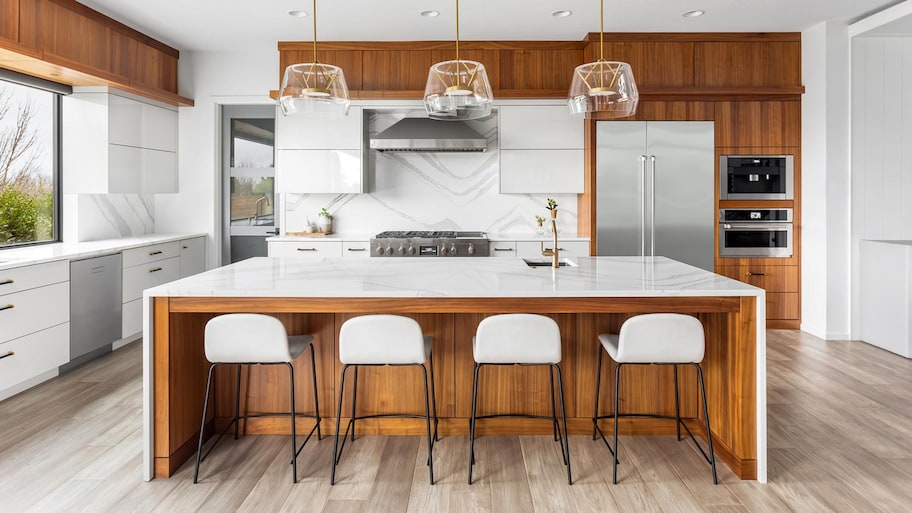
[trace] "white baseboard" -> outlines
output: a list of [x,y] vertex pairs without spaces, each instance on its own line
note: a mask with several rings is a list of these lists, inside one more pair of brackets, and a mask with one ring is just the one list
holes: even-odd
[[142,339],[142,331],[117,341],[112,344],[112,350],[116,350],[121,348],[129,344],[137,341]]
[[0,391],[0,401],[4,400],[17,394],[33,387],[43,382],[58,376],[60,372],[56,368],[33,377],[4,390]]

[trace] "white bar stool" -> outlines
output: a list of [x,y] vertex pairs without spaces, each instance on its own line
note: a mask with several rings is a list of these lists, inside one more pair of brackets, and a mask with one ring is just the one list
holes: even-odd
[[[425,418],[427,427],[428,464],[431,484],[434,485],[433,460],[433,449],[437,436],[438,419],[437,414],[432,351],[433,337],[424,336],[418,322],[408,317],[393,315],[365,315],[346,320],[340,329],[339,340],[339,359],[344,364],[341,374],[338,402],[336,430],[331,478],[331,485],[335,484],[335,474],[350,428],[352,443],[355,439],[355,420],[364,418],[395,417]],[[358,370],[359,366],[419,366],[423,371],[425,416],[396,413],[356,416]],[[339,448],[339,439],[346,370],[354,367],[354,380],[351,415]],[[433,409],[434,431],[432,437],[431,428],[431,410],[429,397],[433,397]],[[430,366],[430,395],[428,389],[428,369],[424,364],[427,360]]]
[[[603,348],[616,363],[614,395],[614,414],[599,416],[598,412],[602,357],[602,351],[599,351],[597,369],[595,403],[593,421],[593,441],[597,431],[614,457],[613,466],[613,482],[617,485],[618,445],[618,417],[631,417],[672,418],[658,415],[644,414],[619,414],[619,391],[621,367],[629,365],[672,365],[674,369],[675,418],[677,433],[677,440],[681,440],[681,426],[683,426],[699,451],[711,466],[714,485],[718,484],[703,374],[701,364],[705,351],[705,342],[703,326],[699,320],[689,315],[666,313],[640,315],[627,319],[622,325],[619,334],[600,334],[598,338]],[[705,453],[687,426],[681,421],[678,388],[678,365],[693,365],[697,371],[705,420],[709,455]],[[609,444],[598,424],[599,419],[614,418],[614,448]]]
[[[198,444],[197,458],[193,482],[197,483],[201,461],[207,457],[230,427],[234,424],[234,439],[238,438],[239,420],[256,417],[287,416],[291,419],[291,448],[293,472],[293,482],[297,483],[297,456],[316,430],[319,441],[321,439],[319,406],[313,341],[313,337],[308,335],[288,336],[282,323],[276,318],[261,314],[240,313],[220,315],[210,320],[205,326],[205,356],[211,363],[209,370]],[[241,365],[285,365],[289,368],[291,413],[270,413],[239,415],[240,401]],[[203,438],[210,393],[215,367],[224,364],[237,365],[237,373],[235,413],[234,418],[219,435],[206,454],[202,454]],[[310,348],[316,414],[312,415],[295,413],[295,382],[292,362],[308,347]],[[300,448],[296,444],[296,421],[298,417],[315,418],[315,424]]]
[[[561,443],[563,462],[567,468],[568,484],[572,484],[569,447],[561,369],[559,363],[561,359],[561,340],[559,327],[555,321],[547,316],[532,314],[501,314],[488,317],[479,322],[473,342],[473,353],[475,362],[470,427],[470,447],[468,477],[468,484],[472,485],[472,472],[475,459],[474,445],[476,421],[480,419],[499,417],[520,417],[546,419],[553,421],[554,440]],[[477,395],[480,369],[486,365],[517,365],[530,366],[534,365],[549,366],[550,392],[552,411],[551,417],[509,413],[477,416]],[[563,435],[557,421],[554,395],[554,376],[555,370],[558,378]]]

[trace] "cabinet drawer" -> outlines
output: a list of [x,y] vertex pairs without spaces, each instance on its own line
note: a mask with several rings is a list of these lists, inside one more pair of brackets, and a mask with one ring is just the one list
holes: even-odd
[[[589,256],[589,241],[557,241],[561,259],[565,257],[569,258],[585,256]],[[542,250],[549,250],[554,244],[550,241],[519,241],[517,244],[517,252],[520,257],[542,257]]]
[[180,242],[174,241],[175,242],[162,243],[125,250],[122,253],[122,262],[125,269],[133,266],[167,259],[180,256],[181,251]]
[[142,307],[143,301],[141,298],[123,304],[122,311],[122,330],[121,337],[124,338],[142,331]]
[[327,258],[341,258],[342,254],[342,241],[313,241],[293,242],[281,241],[268,243],[268,255],[271,257],[291,257],[314,258],[318,259]]
[[512,241],[492,241],[490,244],[490,255],[494,257],[517,257],[516,242]]
[[4,390],[40,374],[58,367],[69,361],[69,323],[65,323],[4,343],[0,345],[0,390]]
[[799,285],[798,266],[748,265],[740,266],[722,266],[718,268],[718,273],[736,280],[764,289],[769,293],[777,293],[782,292],[795,293],[799,292]]
[[180,256],[181,260],[180,271],[180,277],[182,278],[194,275],[206,271],[205,250],[206,237],[198,237],[196,238],[181,240]]
[[343,241],[342,246],[342,258],[370,258],[370,250],[369,241]]
[[800,298],[798,293],[767,293],[767,319],[800,319]]
[[4,270],[0,270],[0,296],[69,280],[69,260],[59,261],[33,265]]
[[0,342],[4,342],[64,323],[69,320],[70,303],[69,283],[68,281],[6,295],[0,297]]
[[180,278],[180,259],[178,255],[177,257],[130,267],[125,267],[123,277],[123,288],[122,301],[127,302],[140,298],[145,289],[157,286]]

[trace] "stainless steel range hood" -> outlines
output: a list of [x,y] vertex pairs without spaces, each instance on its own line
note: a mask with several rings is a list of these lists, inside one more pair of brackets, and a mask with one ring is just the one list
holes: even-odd
[[381,152],[484,152],[487,147],[487,139],[461,121],[440,121],[427,118],[404,118],[370,139],[370,147]]

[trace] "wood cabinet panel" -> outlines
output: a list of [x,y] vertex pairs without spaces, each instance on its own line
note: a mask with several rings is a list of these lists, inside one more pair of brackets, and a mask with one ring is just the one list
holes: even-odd
[[[361,77],[362,52],[358,50],[321,50],[318,45],[317,57],[319,62],[338,66],[343,70],[347,86],[351,90],[359,90],[363,88]],[[285,68],[291,64],[313,62],[312,48],[302,45],[280,50],[280,64],[277,84],[279,88],[283,77]],[[383,73],[393,73],[393,70],[387,69]]]
[[[684,101],[644,101],[640,100],[635,115],[623,120],[662,121],[714,121],[714,102]],[[596,113],[590,117],[594,119],[603,119],[607,120],[612,118],[600,116]]]
[[797,293],[767,293],[767,319],[771,320],[784,319],[800,319],[800,295]]
[[693,48],[694,83],[695,87],[785,87],[801,85],[801,42],[697,42]]
[[574,49],[523,49],[521,50],[500,50],[499,55],[499,60],[492,63],[482,61],[487,67],[497,65],[493,69],[497,70],[497,79],[492,78],[492,88],[509,90],[528,89],[550,90],[555,89],[569,89],[572,76],[575,67],[582,63],[582,52]]
[[716,272],[742,282],[758,287],[763,288],[768,292],[799,292],[800,287],[798,266],[785,266],[753,264],[749,265],[729,266],[718,267]]
[[797,147],[801,145],[801,101],[748,101],[746,102],[717,102],[715,106],[716,140],[716,147],[765,147],[786,146]]
[[0,0],[0,38],[6,39],[15,42],[19,42],[19,10],[20,0]]

